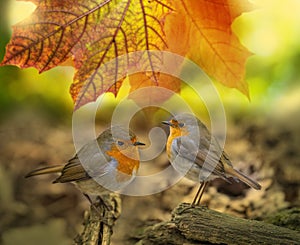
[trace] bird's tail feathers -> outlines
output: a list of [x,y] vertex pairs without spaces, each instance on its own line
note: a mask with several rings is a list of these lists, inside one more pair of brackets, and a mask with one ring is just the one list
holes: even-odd
[[229,174],[230,174],[235,177],[236,177],[243,182],[249,186],[257,190],[260,190],[261,189],[261,185],[254,180],[247,176],[241,172],[237,170],[232,168],[232,172],[231,170]]
[[57,165],[53,166],[49,166],[42,168],[34,170],[28,173],[25,177],[26,178],[38,175],[48,174],[53,173],[57,173],[61,172],[64,166],[65,165]]

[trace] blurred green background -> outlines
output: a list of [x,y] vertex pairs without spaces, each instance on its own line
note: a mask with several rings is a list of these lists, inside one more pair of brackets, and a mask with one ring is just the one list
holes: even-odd
[[[56,68],[44,74],[40,74],[34,69],[26,69],[22,70],[13,66],[0,67],[0,98],[1,120],[16,110],[23,110],[28,107],[36,109],[44,113],[45,116],[49,116],[55,118],[63,118],[70,113],[72,106],[68,91],[72,77],[72,69],[68,67],[60,68]],[[1,1],[0,12],[1,10],[0,43],[0,56],[2,61],[5,51],[5,46],[9,40],[11,35],[11,25],[19,21],[34,10],[34,5],[29,2],[19,2],[10,0],[8,1]]]

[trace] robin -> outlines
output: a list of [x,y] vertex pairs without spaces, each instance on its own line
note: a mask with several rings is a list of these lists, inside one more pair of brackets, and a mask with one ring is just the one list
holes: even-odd
[[58,173],[61,175],[52,182],[55,183],[64,183],[71,182],[75,184],[87,198],[92,203],[89,195],[101,196],[110,192],[119,190],[129,184],[134,178],[138,170],[140,162],[139,159],[139,151],[138,147],[146,144],[138,142],[135,135],[118,126],[115,126],[102,132],[96,139],[91,141],[85,145],[64,165],[60,165],[50,166],[31,171],[25,177],[54,173]]
[[183,113],[173,118],[169,121],[164,121],[161,123],[168,125],[170,129],[170,133],[167,140],[166,151],[170,161],[177,171],[183,174],[186,174],[186,177],[194,181],[201,183],[197,193],[191,205],[199,205],[200,201],[208,182],[216,178],[221,178],[229,182],[229,177],[233,177],[235,180],[239,180],[258,191],[262,187],[258,183],[234,168],[226,153],[224,151],[219,144],[216,139],[199,119],[188,113]]

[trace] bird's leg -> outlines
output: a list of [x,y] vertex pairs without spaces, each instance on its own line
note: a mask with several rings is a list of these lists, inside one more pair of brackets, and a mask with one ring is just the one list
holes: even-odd
[[[95,204],[91,199],[90,196],[84,193],[83,194],[87,199],[90,203],[90,204],[99,215],[102,216],[102,215],[99,211],[99,210]],[[101,197],[99,195],[98,199],[99,197],[99,200],[104,207],[105,209],[109,211],[110,210],[109,208]]]
[[204,182],[202,190],[199,196],[198,200],[196,204],[197,206],[200,205],[200,201],[202,197],[202,195],[203,195],[208,184],[208,182]]
[[200,185],[200,186],[191,205],[192,206],[198,205],[197,206],[200,204],[200,201],[204,192],[208,182],[202,182]]
[[107,203],[103,197],[99,196],[97,196],[97,198],[99,202],[99,203],[103,205],[107,211],[112,211],[113,209],[113,207],[109,204]]
[[201,190],[202,190],[204,183],[203,181],[202,184],[201,182],[198,190],[195,196],[191,205],[191,206],[195,206],[196,203]]
[[88,195],[84,193],[83,192],[84,197],[89,201],[91,205],[94,205],[90,197],[88,196],[90,195]]
[[99,215],[101,215],[99,211],[94,203],[91,199],[90,196],[84,193],[83,194],[89,202],[90,204]]
[[[102,197],[101,196],[97,196],[97,197],[99,204],[103,206],[103,209],[97,207],[90,197],[90,196],[84,193],[83,194],[87,199],[90,203],[91,207],[95,210],[98,215],[98,219],[99,217],[101,221],[102,222],[106,225],[110,227],[112,227],[111,217],[112,207],[109,207]],[[99,212],[102,211],[103,213]]]

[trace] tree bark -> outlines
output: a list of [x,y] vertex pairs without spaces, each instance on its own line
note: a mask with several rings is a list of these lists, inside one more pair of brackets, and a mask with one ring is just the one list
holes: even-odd
[[171,221],[159,223],[144,229],[143,235],[134,237],[140,239],[137,244],[215,244],[300,244],[300,233],[296,231],[266,223],[261,221],[249,220],[236,217],[214,211],[202,206],[194,207],[184,203],[180,205],[173,211]]
[[104,196],[97,202],[92,204],[90,208],[90,212],[86,211],[84,218],[84,224],[83,222],[84,227],[83,232],[77,236],[74,240],[74,244],[79,245],[110,245],[111,236],[113,232],[113,227],[116,221],[121,213],[121,200],[118,194],[113,193],[108,195]]

